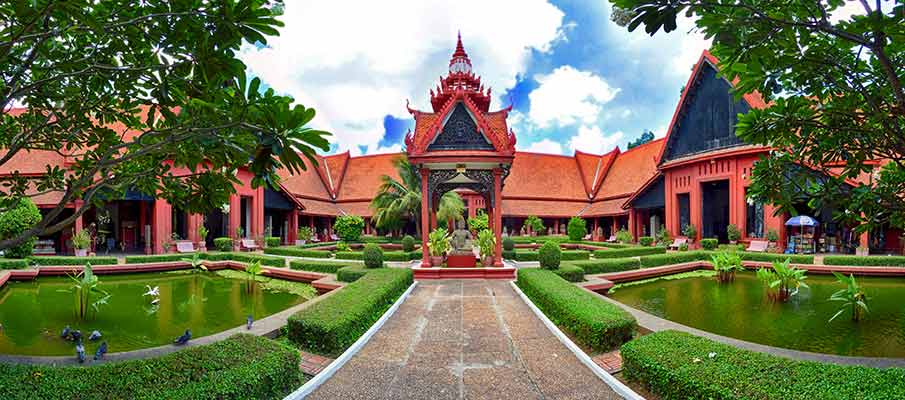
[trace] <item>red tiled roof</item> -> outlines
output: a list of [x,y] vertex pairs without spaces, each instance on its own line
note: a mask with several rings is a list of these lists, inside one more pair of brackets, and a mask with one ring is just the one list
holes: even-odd
[[342,215],[337,205],[329,201],[325,201],[308,199],[298,199],[304,208],[304,213],[318,215],[333,216]]
[[525,152],[516,152],[509,175],[505,180],[503,193],[504,197],[567,199],[587,200],[588,196],[577,164],[573,157],[556,155]]
[[401,153],[391,153],[389,154],[383,154],[354,157],[349,160],[342,183],[338,190],[338,200],[365,200],[369,201],[376,195],[377,191],[382,183],[381,176],[388,175],[398,180],[399,176],[393,163],[394,159],[403,156]]
[[545,200],[534,200],[506,199],[505,196],[502,203],[503,215],[508,216],[515,216],[526,217],[532,215],[540,217],[569,217],[577,215],[589,205],[584,202]]
[[[67,158],[56,152],[45,150],[21,150],[13,155],[11,159],[0,165],[0,175],[7,175],[17,171],[21,174],[44,174],[47,170],[47,166],[63,166]],[[1,155],[7,155],[4,150]]]
[[325,157],[324,158],[323,167],[325,172],[325,176],[328,180],[328,185],[334,194],[338,193],[350,156],[350,152],[346,150],[346,152]]
[[591,217],[610,216],[627,214],[628,210],[622,209],[622,205],[628,197],[621,197],[617,198],[595,202],[582,211],[580,215],[584,217]]
[[348,215],[355,215],[363,217],[370,217],[373,215],[373,211],[370,208],[370,201],[361,201],[359,202],[345,202],[337,204],[338,208],[343,212]]
[[629,196],[638,190],[653,176],[657,173],[657,158],[665,139],[659,139],[641,145],[622,153],[618,155],[607,173],[595,199],[605,199],[620,196]]
[[294,175],[290,175],[287,170],[282,170],[278,173],[281,178],[281,182],[284,187],[295,196],[311,197],[326,200],[331,198],[326,186],[318,172],[318,168],[312,165],[310,161],[303,157],[306,168],[306,170]]

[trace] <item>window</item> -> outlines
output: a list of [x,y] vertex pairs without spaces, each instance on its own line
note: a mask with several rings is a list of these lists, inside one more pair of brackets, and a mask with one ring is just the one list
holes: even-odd
[[[746,224],[747,236],[753,238],[764,238],[764,210],[763,203],[751,201],[747,201],[746,214]],[[747,188],[746,190],[746,199],[747,197]]]
[[690,224],[690,201],[688,193],[678,194],[677,197],[679,217],[679,227],[678,225],[679,232],[673,233],[679,236],[684,227]]

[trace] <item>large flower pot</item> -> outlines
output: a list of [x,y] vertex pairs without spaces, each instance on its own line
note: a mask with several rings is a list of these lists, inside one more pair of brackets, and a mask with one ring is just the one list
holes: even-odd
[[296,246],[302,246],[306,244],[306,240],[296,240],[295,243]]
[[87,257],[88,253],[88,250],[86,249],[75,249],[75,255],[78,257]]
[[493,266],[493,256],[486,256],[488,257],[484,257],[482,260],[483,267],[489,267]]
[[432,266],[438,267],[442,266],[443,262],[443,257],[441,256],[432,256],[431,255],[430,260]]

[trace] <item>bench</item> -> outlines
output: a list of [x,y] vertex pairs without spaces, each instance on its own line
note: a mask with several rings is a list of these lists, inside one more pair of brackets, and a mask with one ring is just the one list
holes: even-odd
[[255,242],[253,239],[242,239],[240,243],[241,247],[241,249],[249,251],[253,251],[259,249],[259,247]]
[[617,241],[617,239],[615,235],[611,235],[606,241],[608,243],[613,243]]
[[667,247],[669,248],[667,249],[673,249],[678,250],[683,244],[686,245],[688,244],[688,239],[686,238],[675,238],[673,243]]
[[196,251],[193,242],[189,241],[178,241],[174,244],[176,244],[176,251],[179,253],[193,253]]
[[751,240],[748,247],[745,251],[752,252],[766,252],[769,246],[769,242],[764,240]]

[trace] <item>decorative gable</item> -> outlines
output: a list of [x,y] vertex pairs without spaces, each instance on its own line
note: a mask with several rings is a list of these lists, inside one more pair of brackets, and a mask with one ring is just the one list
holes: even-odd
[[707,57],[702,57],[685,91],[667,138],[661,162],[665,162],[686,156],[743,145],[746,144],[734,134],[739,113],[746,113],[752,108],[745,98],[736,101],[732,94],[732,85],[725,79],[719,76],[716,68]]
[[459,102],[455,106],[453,110],[448,116],[440,132],[428,147],[428,151],[447,150],[494,150],[494,147],[480,131],[476,122],[468,111],[463,103]]

